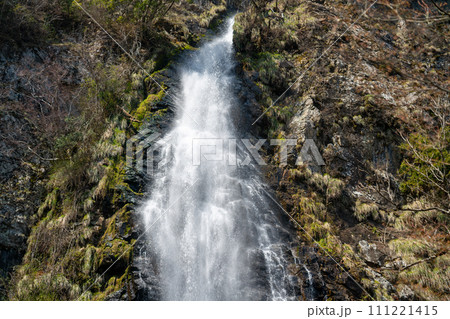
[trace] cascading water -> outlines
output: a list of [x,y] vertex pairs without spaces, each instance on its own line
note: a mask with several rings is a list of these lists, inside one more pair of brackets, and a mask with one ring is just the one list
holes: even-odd
[[[166,300],[291,300],[297,298],[295,277],[289,274],[286,253],[289,249],[290,234],[276,216],[276,210],[262,190],[263,185],[258,174],[258,168],[252,161],[246,165],[232,165],[229,160],[235,157],[241,164],[250,154],[237,142],[237,152],[232,151],[237,130],[230,119],[234,101],[233,92],[233,64],[232,29],[234,20],[230,19],[223,34],[197,51],[184,66],[180,72],[181,83],[177,97],[179,113],[173,128],[162,140],[160,155],[168,163],[155,172],[150,196],[141,209],[145,225],[148,229],[146,251],[153,257],[149,264],[158,280],[159,299]],[[198,158],[201,164],[195,163],[194,141],[202,140],[202,152],[211,154],[211,147],[205,147],[205,141],[212,140],[216,148],[218,139],[223,141],[223,160],[207,160],[204,154]]]

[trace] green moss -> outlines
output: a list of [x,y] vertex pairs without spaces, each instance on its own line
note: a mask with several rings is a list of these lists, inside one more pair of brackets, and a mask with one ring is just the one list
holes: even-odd
[[124,287],[125,284],[131,280],[130,271],[130,267],[128,267],[125,272],[122,276],[118,278],[115,276],[111,277],[108,281],[104,289],[101,291],[93,295],[91,299],[99,301],[104,300],[111,294],[120,290]]
[[[154,116],[156,119],[160,118],[161,114],[160,110],[156,112],[152,113],[152,108],[165,97],[165,91],[161,89],[157,94],[152,94],[148,95],[146,99],[140,103],[138,107],[132,114],[139,122],[151,120]],[[141,125],[141,123],[136,123],[136,121],[133,125],[137,130]]]
[[404,179],[400,186],[401,191],[407,194],[422,195],[429,198],[434,201],[441,202],[442,206],[448,205],[448,192],[444,191],[449,188],[445,181],[450,180],[450,127],[446,126],[434,136],[428,136],[424,134],[411,134],[406,142],[401,145],[401,148],[407,152],[407,158],[404,159],[400,167],[399,172]]
[[127,261],[129,261],[131,256],[131,245],[124,240],[115,238],[117,239],[106,241],[102,247],[99,253],[99,264],[100,266],[104,264],[110,262],[106,259],[113,257],[114,261],[120,259]]
[[181,51],[192,50],[190,51],[196,50],[198,49],[188,44],[185,44],[181,49]]
[[[22,279],[28,278],[15,284],[14,298],[22,300],[52,300],[56,298],[64,300],[76,299],[78,290],[73,287],[89,286],[99,268],[120,258],[125,265],[129,263],[132,255],[132,241],[129,242],[118,237],[130,235],[131,227],[130,219],[132,213],[128,204],[122,207],[111,217],[107,221],[107,226],[97,247],[90,244],[85,247],[80,247],[92,242],[94,228],[90,227],[92,216],[91,210],[99,198],[115,198],[106,194],[123,192],[123,188],[129,188],[128,184],[124,182],[124,159],[120,157],[109,161],[104,175],[93,189],[86,194],[86,200],[76,201],[72,192],[59,195],[59,189],[55,188],[47,197],[42,206],[42,214],[53,209],[54,213],[49,213],[33,229],[29,239],[29,248],[24,258],[24,262],[18,271]],[[83,203],[86,213],[80,216],[83,227],[74,227],[70,234],[66,230],[66,223],[77,218],[78,213],[76,208],[79,203]],[[64,284],[40,280],[43,274],[56,274],[64,278]],[[93,291],[102,291],[102,284],[97,284],[92,287]],[[84,295],[82,299],[89,299],[93,296],[89,293]],[[113,135],[122,134],[122,130],[113,130]],[[91,204],[85,205],[87,200],[92,200]],[[89,195],[94,194],[94,199]]]
[[[117,223],[122,223],[126,225],[126,229],[131,230],[131,222],[130,222],[132,211],[130,210],[130,206],[131,205],[127,204],[121,208],[121,209],[108,219],[108,225],[101,239],[101,242],[105,243],[114,239],[119,236],[119,230],[117,227]],[[126,233],[121,235],[127,235],[127,231]]]

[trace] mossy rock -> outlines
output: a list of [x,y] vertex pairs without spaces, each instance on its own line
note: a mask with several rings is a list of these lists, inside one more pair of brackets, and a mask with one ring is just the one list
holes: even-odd
[[136,110],[132,114],[136,120],[140,122],[134,122],[133,125],[137,130],[141,126],[143,121],[148,121],[156,116],[157,118],[161,117],[161,110],[153,110],[157,104],[157,103],[162,101],[165,96],[165,92],[162,88],[157,94],[149,94],[145,100],[141,102]]

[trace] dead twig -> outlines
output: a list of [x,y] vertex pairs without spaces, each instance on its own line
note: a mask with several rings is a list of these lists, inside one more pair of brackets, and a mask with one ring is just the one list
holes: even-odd
[[434,210],[436,210],[448,215],[450,215],[450,211],[437,207],[429,207],[431,208],[419,209],[414,209],[410,208],[404,209],[398,209],[396,210],[403,211],[407,211],[420,212],[424,212]]
[[405,266],[398,271],[401,272],[418,264],[425,262],[427,262],[443,255],[447,253],[447,251],[443,251],[438,254],[424,259],[422,259],[420,260]]

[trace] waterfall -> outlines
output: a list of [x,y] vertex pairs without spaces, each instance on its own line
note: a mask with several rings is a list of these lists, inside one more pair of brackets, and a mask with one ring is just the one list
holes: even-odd
[[[244,165],[230,165],[230,158],[241,164],[250,155],[237,138],[237,129],[231,119],[233,106],[236,102],[233,92],[234,77],[233,25],[234,19],[230,18],[221,34],[195,52],[180,68],[180,85],[176,91],[177,115],[173,128],[160,141],[161,148],[159,154],[167,162],[154,172],[150,195],[139,210],[147,230],[146,250],[152,261],[147,264],[158,279],[159,300],[297,300],[296,278],[288,272],[291,231],[280,220],[279,212],[263,190],[265,186],[259,172],[259,168],[253,161]],[[195,154],[195,141],[214,141],[214,145],[202,145],[201,151],[208,155],[217,152],[217,140],[223,141],[221,159],[210,160],[203,154]]]

